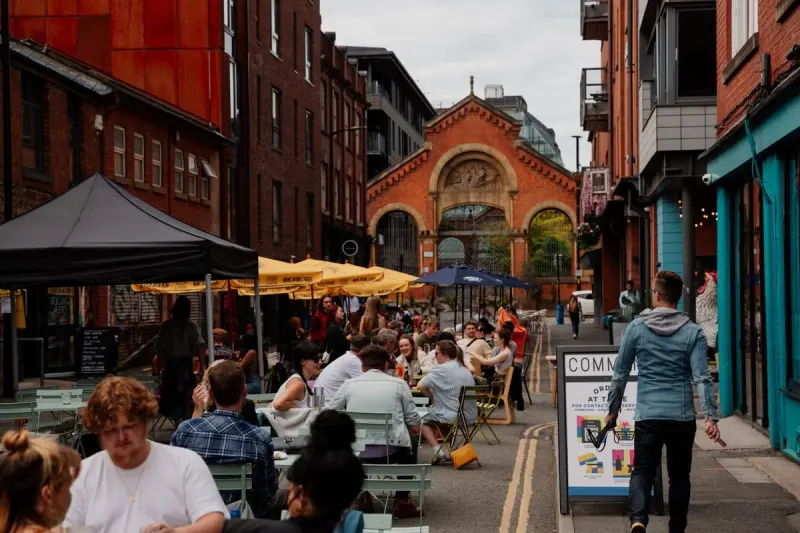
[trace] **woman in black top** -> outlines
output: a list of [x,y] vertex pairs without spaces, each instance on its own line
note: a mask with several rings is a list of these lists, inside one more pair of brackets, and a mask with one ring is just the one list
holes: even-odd
[[287,499],[289,519],[283,522],[264,520],[228,520],[222,533],[332,533],[343,520],[344,512],[348,509],[360,492],[365,476],[360,460],[352,453],[352,445],[355,441],[355,423],[347,414],[329,410],[321,412],[312,424],[309,444],[289,470],[287,476],[289,486]]
[[326,346],[323,348],[330,354],[328,365],[349,350],[350,344],[343,330],[343,324],[345,317],[344,311],[342,307],[337,307],[334,314],[334,318],[327,330],[325,338]]

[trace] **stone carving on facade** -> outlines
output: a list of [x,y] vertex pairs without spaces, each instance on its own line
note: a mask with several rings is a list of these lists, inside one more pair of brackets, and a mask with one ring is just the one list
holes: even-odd
[[458,166],[451,171],[448,175],[445,182],[445,189],[460,191],[466,191],[475,189],[488,190],[498,190],[501,185],[500,174],[491,164],[481,161],[469,161]]

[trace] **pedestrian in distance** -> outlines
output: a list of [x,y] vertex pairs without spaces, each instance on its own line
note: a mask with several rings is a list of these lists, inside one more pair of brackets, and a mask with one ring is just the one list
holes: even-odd
[[669,533],[685,533],[690,499],[690,475],[696,424],[692,386],[696,385],[705,423],[705,432],[710,439],[724,446],[717,423],[718,418],[716,401],[706,359],[707,342],[702,329],[676,308],[684,288],[681,277],[674,272],[660,271],[654,279],[652,292],[653,308],[645,311],[627,327],[622,339],[609,392],[606,424],[615,424],[623,401],[626,386],[635,360],[638,368],[638,384],[634,434],[634,469],[630,478],[628,511],[632,533],[646,533],[651,492],[662,455],[662,447],[666,445],[669,482]]
[[567,307],[572,327],[573,339],[577,339],[579,334],[579,328],[581,317],[582,310],[581,305],[577,297],[573,294],[570,298]]

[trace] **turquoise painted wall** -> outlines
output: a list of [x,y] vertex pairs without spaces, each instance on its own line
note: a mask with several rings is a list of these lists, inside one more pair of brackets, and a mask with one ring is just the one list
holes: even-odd
[[[658,197],[656,204],[657,216],[657,249],[659,266],[657,270],[669,270],[682,275],[682,247],[683,243],[682,234],[682,220],[680,216],[680,208],[676,196],[668,195],[663,195]],[[679,309],[683,310],[683,299],[679,304]]]
[[[800,461],[800,402],[786,392],[788,380],[800,374],[800,234],[799,192],[793,177],[796,171],[797,143],[800,138],[800,96],[797,90],[785,92],[769,111],[753,118],[751,124],[757,161],[762,171],[764,196],[761,205],[764,221],[764,288],[767,349],[767,391],[769,402],[769,430],[771,446]],[[750,165],[753,155],[747,140],[740,134],[708,158],[708,172],[719,176],[714,185],[728,188],[732,195],[742,185],[734,182],[744,174],[751,180]],[[721,403],[726,408],[731,404],[733,391],[741,389],[738,367],[741,326],[737,311],[734,316],[729,342],[720,341],[720,361],[732,361],[737,382],[720,385]],[[733,286],[720,284],[720,305],[729,301],[737,310],[741,307],[740,283],[741,277],[737,261],[731,264],[731,254],[721,254],[725,243],[720,242],[718,264],[721,271],[730,271],[734,277]],[[737,202],[732,210],[719,209],[719,226],[738,228]],[[793,376],[786,375],[789,358],[794,362]],[[791,327],[792,346],[787,346],[787,333]],[[722,242],[727,238],[723,231],[718,236]],[[725,335],[720,317],[720,334]],[[787,270],[791,275],[787,286]],[[788,216],[788,231],[784,218]]]
[[[719,368],[720,410],[723,417],[732,415],[734,411],[733,397],[734,371],[734,362],[731,356],[734,352],[731,344],[735,341],[735,337],[723,334],[718,336]],[[732,287],[734,273],[730,259],[732,256],[734,243],[733,236],[733,228],[731,224],[717,224],[717,252],[718,258],[728,258],[727,262],[718,259],[718,287]],[[724,291],[720,290],[718,294],[718,332],[724,332],[735,331],[734,324],[735,308],[732,302],[736,293],[729,290]],[[718,188],[717,193],[717,211],[720,218],[730,220],[733,204],[733,196],[727,188]]]

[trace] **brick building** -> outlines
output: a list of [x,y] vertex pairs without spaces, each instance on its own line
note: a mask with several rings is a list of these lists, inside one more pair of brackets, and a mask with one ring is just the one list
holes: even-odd
[[716,198],[701,184],[706,168],[699,155],[714,142],[716,88],[713,64],[716,42],[705,29],[714,22],[714,3],[702,0],[676,3],[660,0],[613,2],[602,0],[582,0],[582,38],[601,42],[601,66],[583,69],[581,81],[581,120],[592,144],[592,161],[585,173],[582,194],[583,218],[598,225],[602,235],[602,247],[586,254],[585,261],[594,267],[594,291],[603,308],[597,307],[596,318],[619,307],[619,294],[629,279],[633,280],[647,306],[647,291],[652,276],[660,269],[674,270],[683,276],[688,290],[680,305],[693,317],[695,291],[703,282],[703,273],[716,270]]
[[800,461],[800,342],[800,275],[797,266],[800,262],[800,90],[800,11],[797,0],[719,0],[716,5],[717,141],[704,154],[710,185],[716,194],[719,223],[717,227],[720,397],[723,416],[737,413],[769,433],[771,446]]
[[375,264],[417,275],[421,275],[455,263],[465,263],[497,273],[521,274],[526,261],[532,261],[543,289],[540,304],[550,306],[558,299],[556,285],[560,285],[562,303],[575,287],[572,276],[575,266],[573,235],[575,224],[575,182],[570,172],[531,148],[520,136],[521,123],[474,95],[470,95],[425,125],[426,144],[369,182],[367,194],[367,216],[373,241],[372,256]]
[[[153,99],[141,91],[34,42],[13,41],[11,78],[13,201],[15,216],[19,216],[64,192],[98,170],[112,178],[139,198],[173,216],[211,233],[220,233],[219,171],[221,147],[228,143],[215,128],[180,109]],[[27,326],[21,336],[51,338],[53,346],[69,346],[69,340],[81,315],[87,325],[121,324],[133,312],[141,320],[141,300],[148,300],[151,310],[147,312],[146,321],[157,325],[163,316],[161,299],[147,295],[133,296],[127,287],[111,290],[104,287],[77,291],[73,288],[28,289],[27,294]],[[72,351],[54,348],[47,353],[45,369],[49,372],[71,370],[74,362]],[[37,369],[28,364],[25,368],[27,375],[37,375]],[[4,206],[0,190],[0,209]],[[112,302],[107,298],[114,291]]]
[[[367,86],[366,71],[360,71],[356,60],[347,57],[345,49],[336,45],[336,33],[324,33],[321,40],[322,76],[320,91],[320,105],[319,124],[322,134],[320,173],[320,197],[322,212],[322,254],[324,259],[339,262],[348,261],[364,266],[368,264],[370,243],[367,235],[365,218],[367,170]],[[359,250],[354,256],[348,257],[342,252],[342,244],[349,240],[355,241]]]
[[239,96],[234,104],[241,130],[236,160],[238,223],[237,240],[258,250],[259,254],[287,261],[293,257],[301,259],[308,255],[319,258],[322,242],[320,231],[320,207],[321,141],[319,124],[321,67],[320,62],[321,19],[318,2],[260,1],[236,2],[237,12],[230,17],[236,21],[233,56],[240,84],[232,91]]

